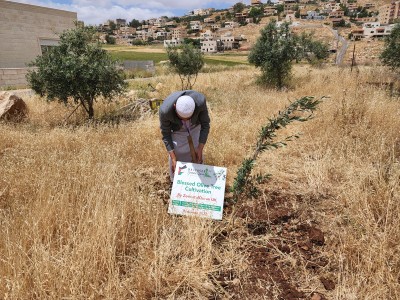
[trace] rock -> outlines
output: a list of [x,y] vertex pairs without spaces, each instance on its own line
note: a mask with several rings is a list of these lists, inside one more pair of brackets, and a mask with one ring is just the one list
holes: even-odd
[[314,292],[311,297],[310,300],[326,300],[326,298],[322,295],[316,292]]
[[335,289],[335,284],[332,280],[322,277],[321,276],[320,280],[324,286],[325,289],[329,291]]
[[309,230],[309,237],[311,242],[315,244],[320,246],[324,245],[324,243],[325,241],[323,232],[321,230],[314,227],[311,227]]
[[270,218],[271,223],[276,225],[276,224],[288,222],[293,216],[293,215],[292,211],[286,208],[278,208],[273,212],[271,213]]
[[317,293],[313,293],[312,298],[311,296],[311,300],[320,300],[323,298]]
[[24,101],[19,97],[14,94],[7,93],[4,93],[0,94],[0,120],[16,121],[16,122],[20,121],[24,118],[26,117],[27,111],[27,107]]

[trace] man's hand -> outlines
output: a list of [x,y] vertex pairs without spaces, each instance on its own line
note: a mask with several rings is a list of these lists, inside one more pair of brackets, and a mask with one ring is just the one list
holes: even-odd
[[196,154],[197,162],[195,162],[199,164],[203,163],[202,152],[203,152],[204,144],[200,143],[198,146],[198,148],[196,150]]
[[176,157],[174,151],[170,151],[169,153],[171,160],[171,168],[172,174],[174,174],[176,167],[177,162]]

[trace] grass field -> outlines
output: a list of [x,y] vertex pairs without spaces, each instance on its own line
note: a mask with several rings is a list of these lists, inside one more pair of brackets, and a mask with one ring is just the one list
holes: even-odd
[[[120,61],[127,60],[152,60],[156,63],[168,60],[168,58],[164,48],[156,47],[151,48],[145,47],[131,47],[115,45],[107,45],[105,48],[110,54],[113,58]],[[247,55],[242,53],[226,53],[222,54],[210,55],[205,55],[204,59],[206,64],[215,65],[234,66],[242,64],[248,64],[247,59]]]
[[[382,83],[390,80],[388,71],[379,67],[362,67],[352,73],[349,69],[333,67],[317,68],[301,65],[295,68],[292,88],[281,91],[265,89],[255,83],[259,72],[250,66],[233,67],[223,71],[200,74],[195,88],[206,95],[211,119],[211,130],[205,150],[206,164],[228,167],[227,185],[231,185],[242,160],[251,154],[260,128],[291,101],[307,95],[330,97],[322,102],[313,120],[291,126],[278,133],[278,140],[301,132],[300,138],[288,143],[287,147],[264,153],[257,162],[255,173],[272,174],[270,181],[259,186],[261,194],[255,199],[245,195],[235,204],[227,205],[222,222],[167,215],[169,191],[167,153],[161,140],[157,114],[150,114],[136,120],[117,124],[87,123],[82,111],[65,120],[73,108],[57,103],[49,103],[37,96],[25,98],[30,114],[23,124],[0,122],[0,299],[310,299],[315,292],[327,299],[355,300],[362,299],[400,299],[400,102],[398,96],[390,97]],[[135,90],[111,103],[96,101],[95,112],[97,119],[137,99]],[[170,74],[150,79],[162,84],[153,96],[163,98],[180,88],[179,78]],[[317,227],[324,233],[323,239],[304,233],[304,228]],[[321,278],[329,278],[334,285],[328,288]]]

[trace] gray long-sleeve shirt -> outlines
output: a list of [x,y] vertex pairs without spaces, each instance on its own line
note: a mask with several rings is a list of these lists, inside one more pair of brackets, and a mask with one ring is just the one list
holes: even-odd
[[210,120],[206,103],[206,99],[204,95],[198,92],[191,90],[186,90],[184,91],[178,91],[171,94],[165,99],[160,107],[159,111],[160,127],[162,135],[162,139],[166,147],[167,151],[172,151],[174,147],[172,140],[172,132],[175,131],[180,130],[182,126],[182,122],[177,115],[175,109],[174,105],[179,97],[185,95],[192,97],[195,103],[195,109],[190,121],[194,125],[201,125],[199,140],[199,143],[205,144],[208,137],[210,126]]

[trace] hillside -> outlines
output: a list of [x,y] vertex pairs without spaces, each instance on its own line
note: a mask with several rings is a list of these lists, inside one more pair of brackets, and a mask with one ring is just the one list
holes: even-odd
[[[384,85],[392,79],[387,71],[379,67],[360,67],[357,72],[335,67],[316,68],[300,65],[295,67],[293,86],[285,91],[266,90],[254,83],[259,71],[250,66],[214,69],[199,76],[195,88],[206,95],[211,117],[211,131],[205,150],[207,164],[228,167],[228,186],[230,186],[243,159],[251,155],[259,129],[291,101],[309,95],[325,98],[311,121],[292,125],[278,133],[277,141],[301,132],[299,139],[288,142],[287,147],[265,152],[259,159],[254,173],[271,174],[270,180],[258,186],[261,193],[254,199],[246,195],[233,204],[228,193],[222,222],[167,215],[170,187],[167,174],[167,155],[161,140],[157,115],[147,114],[136,120],[117,123],[86,123],[81,112],[64,121],[73,108],[45,101],[37,96],[25,97],[30,112],[27,120],[21,124],[0,123],[0,271],[0,299],[312,299],[399,299],[400,216],[400,108],[399,95],[390,96]],[[162,83],[155,96],[163,98],[180,87],[178,76],[168,74],[132,83],[132,92],[113,103],[96,103],[96,117],[100,118],[141,97],[150,97],[145,87]]]
[[357,4],[364,5],[368,3],[373,3],[376,5],[374,6],[378,8],[383,5],[390,4],[391,2],[391,0],[377,0],[373,1],[363,0],[357,0]]

